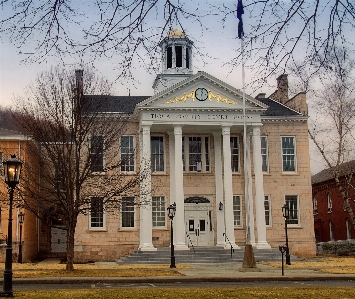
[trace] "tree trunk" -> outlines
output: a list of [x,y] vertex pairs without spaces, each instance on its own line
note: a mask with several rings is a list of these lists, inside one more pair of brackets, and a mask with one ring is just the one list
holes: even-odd
[[68,226],[67,237],[67,260],[66,269],[70,271],[73,271],[74,269],[74,265],[73,267],[74,261],[74,238],[75,234],[76,222],[70,222]]

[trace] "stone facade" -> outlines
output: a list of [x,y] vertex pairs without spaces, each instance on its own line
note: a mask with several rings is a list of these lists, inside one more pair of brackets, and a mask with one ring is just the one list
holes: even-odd
[[[128,196],[134,196],[134,204],[126,204],[127,194],[121,194],[121,207],[115,211],[105,211],[79,216],[75,238],[75,260],[79,262],[114,260],[134,250],[153,251],[170,245],[170,221],[167,214],[167,206],[176,203],[176,213],[173,221],[175,250],[186,250],[191,246],[219,246],[229,249],[231,244],[236,250],[246,243],[262,249],[277,247],[285,242],[285,224],[281,208],[286,203],[291,211],[288,235],[291,255],[310,256],[315,254],[313,223],[306,98],[304,92],[288,100],[288,88],[287,75],[282,75],[278,80],[278,90],[267,99],[263,93],[256,98],[244,94],[239,90],[204,72],[192,73],[191,42],[182,32],[176,30],[161,43],[163,56],[162,69],[153,86],[155,93],[142,99],[130,96],[112,97],[109,112],[124,112],[130,119],[126,134],[134,145],[134,167],[124,175],[141,175],[140,187]],[[117,147],[122,149],[121,136],[117,136]],[[94,99],[93,96],[85,96],[86,100]]]

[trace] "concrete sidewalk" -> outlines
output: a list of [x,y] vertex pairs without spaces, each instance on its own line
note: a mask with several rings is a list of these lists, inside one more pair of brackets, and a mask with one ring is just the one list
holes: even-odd
[[[169,283],[176,282],[229,282],[262,281],[314,281],[337,280],[355,280],[355,274],[332,274],[324,273],[310,269],[299,269],[285,268],[283,277],[281,268],[277,268],[259,264],[257,266],[261,272],[249,271],[238,271],[242,267],[242,263],[220,263],[218,264],[190,264],[190,268],[177,268],[176,270],[183,275],[179,276],[163,276],[141,277],[71,277],[39,278],[13,278],[14,284],[60,284],[83,283],[160,283],[165,282]],[[96,263],[99,265],[118,265],[115,263]],[[55,259],[50,262],[57,262]],[[43,263],[50,263],[49,260]]]

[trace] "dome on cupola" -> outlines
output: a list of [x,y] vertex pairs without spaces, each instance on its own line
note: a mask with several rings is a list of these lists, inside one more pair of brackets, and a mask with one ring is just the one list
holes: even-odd
[[185,35],[181,30],[177,29],[173,29],[173,30],[169,32],[168,37],[185,37]]

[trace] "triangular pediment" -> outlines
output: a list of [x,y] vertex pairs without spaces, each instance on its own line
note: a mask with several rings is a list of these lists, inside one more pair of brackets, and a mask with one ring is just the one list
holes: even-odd
[[[243,109],[243,94],[241,90],[237,89],[222,81],[204,72],[198,72],[197,74],[174,85],[154,95],[143,102],[137,105],[136,110],[155,109],[169,110],[182,109],[193,110],[208,109],[239,110]],[[267,106],[259,101],[248,95],[245,95],[245,106],[247,110],[258,110],[262,111],[267,109]]]

